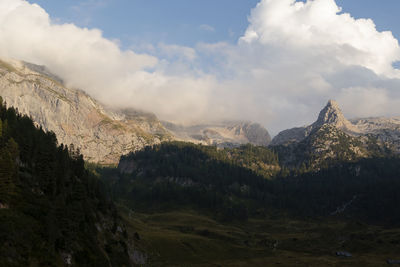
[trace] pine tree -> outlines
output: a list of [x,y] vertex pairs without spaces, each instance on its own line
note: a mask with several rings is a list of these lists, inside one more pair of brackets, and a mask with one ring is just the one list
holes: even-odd
[[15,173],[15,162],[13,161],[11,153],[5,148],[3,148],[0,152],[0,202],[5,203],[9,201],[11,196],[15,193],[15,187],[13,181],[13,177]]

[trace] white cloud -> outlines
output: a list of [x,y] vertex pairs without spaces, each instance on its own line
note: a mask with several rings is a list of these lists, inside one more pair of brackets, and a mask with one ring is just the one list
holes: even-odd
[[348,65],[359,65],[370,69],[379,74],[400,77],[400,72],[393,69],[392,63],[400,59],[400,49],[398,41],[394,38],[391,32],[378,32],[373,21],[369,19],[353,19],[350,14],[342,13],[334,0],[315,0],[304,3],[293,0],[262,0],[252,12],[250,19],[250,25],[240,41],[248,43],[259,43],[263,45],[271,45],[310,51],[321,56],[326,55],[333,56],[341,63]]
[[172,44],[142,45],[140,50],[149,54],[139,54],[131,50],[121,51],[117,42],[105,39],[100,30],[80,28],[72,24],[55,24],[44,10],[23,0],[0,0],[0,57],[10,57],[48,66],[51,70],[66,80],[69,86],[81,88],[100,100],[108,104],[134,107],[155,112],[161,119],[184,121],[218,119],[248,119],[262,123],[274,134],[279,130],[312,122],[325,102],[331,98],[338,99],[348,117],[400,114],[400,71],[392,67],[392,63],[400,60],[400,50],[398,42],[390,32],[378,32],[372,20],[352,18],[350,14],[341,13],[334,0],[310,0],[305,3],[292,0],[263,0],[252,10],[246,32],[235,46],[227,43],[199,44],[193,48]]
[[[164,118],[176,118],[178,114],[182,114],[182,119],[189,119],[198,115],[205,110],[207,92],[210,81],[206,76],[201,78],[169,75],[164,74],[164,62],[155,57],[144,54],[138,54],[130,50],[122,51],[116,43],[103,37],[100,30],[94,29],[80,28],[72,24],[53,24],[48,15],[40,6],[21,0],[1,0],[0,5],[0,57],[14,58],[47,66],[52,71],[64,79],[69,87],[81,88],[101,101],[111,105],[131,106],[141,109],[150,110],[159,114]],[[176,46],[161,45],[163,51],[170,54],[182,53],[184,57],[192,59],[196,56],[193,49]],[[190,108],[191,113],[182,111]]]
[[205,31],[210,32],[214,32],[216,31],[214,27],[210,25],[206,24],[203,24],[199,26],[199,29]]
[[196,59],[197,55],[196,50],[192,48],[183,46],[175,45],[169,45],[162,43],[159,44],[159,50],[160,48],[162,54],[166,56],[168,58],[174,58],[183,59],[191,61],[195,59]]
[[[265,122],[275,131],[282,128],[309,123],[314,119],[322,105],[330,98],[337,98],[348,116],[392,115],[400,113],[399,97],[400,71],[393,68],[392,63],[400,59],[400,50],[399,43],[390,32],[378,32],[372,20],[368,19],[353,19],[350,14],[343,13],[333,0],[310,0],[304,3],[293,0],[263,0],[252,10],[249,20],[249,25],[244,35],[239,41],[237,46],[233,48],[236,52],[229,52],[227,65],[239,82],[247,81],[248,93],[259,95],[254,105],[259,106],[259,112],[262,113],[262,101],[271,114]],[[398,86],[386,86],[389,80]]]
[[377,88],[369,87],[371,88],[359,87],[350,87],[348,88],[343,88],[337,98],[340,102],[345,112],[348,110],[351,112],[354,117],[370,117],[377,116],[377,114],[394,114],[398,113],[400,105],[400,98],[392,98],[389,91],[384,88]]

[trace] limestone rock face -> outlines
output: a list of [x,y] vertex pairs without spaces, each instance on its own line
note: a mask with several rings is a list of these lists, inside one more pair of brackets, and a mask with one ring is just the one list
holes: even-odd
[[267,130],[259,124],[255,123],[238,121],[230,121],[228,122],[221,122],[217,123],[187,126],[179,125],[167,122],[163,122],[163,124],[177,140],[198,143],[208,145],[215,145],[221,147],[233,147],[248,143],[261,146],[266,146],[271,142],[271,138]]
[[74,144],[74,148],[79,148],[86,160],[104,164],[116,164],[121,155],[140,149],[145,146],[159,143],[164,140],[169,140],[171,136],[154,115],[133,110],[113,110],[102,105],[82,91],[68,88],[63,85],[62,80],[52,74],[44,67],[17,61],[0,61],[0,94],[9,106],[14,106],[20,112],[29,116],[46,131],[53,131],[56,135],[59,142],[67,145]]

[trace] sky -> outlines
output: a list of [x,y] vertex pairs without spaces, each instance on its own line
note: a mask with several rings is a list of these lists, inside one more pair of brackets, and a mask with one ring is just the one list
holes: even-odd
[[[128,47],[139,40],[156,43],[161,42],[192,46],[199,42],[229,41],[234,43],[244,32],[248,24],[247,18],[251,9],[255,7],[259,0],[204,0],[200,1],[172,0],[167,1],[163,0],[65,0],[32,0],[28,2],[40,4],[49,14],[52,18],[62,23],[69,22],[82,27],[97,28],[102,30],[106,38],[122,40],[122,47]],[[337,0],[337,4],[342,7],[344,12],[348,12],[357,18],[369,18],[373,19],[379,30],[391,30],[398,40],[400,36],[398,13],[400,9],[400,2],[396,0],[386,0],[382,1],[370,0]]]
[[82,89],[106,105],[122,107],[131,107],[153,112],[162,119],[183,123],[191,123],[227,119],[251,120],[262,124],[274,135],[287,128],[308,124],[315,120],[319,111],[329,99],[336,99],[347,117],[389,116],[400,115],[400,49],[399,45],[400,31],[397,15],[400,5],[398,0],[310,0],[306,1],[284,0],[204,0],[200,1],[172,0],[0,0],[0,57],[13,58],[44,65],[65,80],[68,86]]

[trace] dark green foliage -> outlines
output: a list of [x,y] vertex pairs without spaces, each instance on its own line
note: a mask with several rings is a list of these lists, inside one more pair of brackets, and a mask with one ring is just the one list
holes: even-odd
[[[221,149],[179,142],[167,143],[145,149],[122,158],[119,168],[122,173],[111,169],[102,169],[103,177],[112,177],[108,179],[114,189],[114,196],[132,208],[143,211],[156,210],[171,210],[185,208],[193,208],[212,214],[223,220],[245,220],[250,216],[275,213],[291,214],[295,216],[349,216],[374,222],[395,224],[400,221],[400,213],[396,210],[400,203],[397,191],[400,191],[400,159],[396,157],[375,157],[367,159],[360,159],[340,146],[346,145],[356,145],[357,140],[347,139],[338,142],[332,149],[338,149],[336,158],[323,161],[318,165],[302,163],[299,167],[294,169],[279,167],[276,155],[268,149],[249,146],[233,149]],[[261,162],[270,169],[254,168],[253,163]],[[131,166],[130,174],[124,172],[124,166]],[[346,137],[338,135],[339,140]]]
[[121,167],[126,162],[134,162],[137,166],[132,174],[117,174],[111,175],[103,170],[103,176],[111,176],[114,183],[115,196],[121,200],[126,200],[131,207],[144,210],[154,208],[194,207],[207,212],[211,212],[223,220],[247,220],[249,213],[254,213],[268,197],[268,188],[269,181],[264,177],[270,177],[279,170],[277,158],[275,154],[266,148],[256,147],[248,145],[240,148],[219,150],[215,147],[204,146],[178,142],[166,143],[133,153],[121,159]]
[[[1,103],[0,110],[0,231],[0,266],[64,266],[62,256],[68,254],[72,255],[72,263],[82,266],[121,266],[129,262],[126,249],[123,253],[118,252],[118,262],[109,261],[115,254],[106,255],[103,242],[125,242],[116,234],[112,234],[110,229],[106,227],[100,232],[96,229],[95,224],[103,225],[115,225],[119,222],[114,207],[106,192],[104,185],[93,175],[85,169],[82,155],[77,151],[64,145],[58,146],[55,134],[36,128],[30,118],[20,115],[14,108],[7,108]],[[118,251],[112,246],[113,251]]]
[[274,183],[280,196],[277,200],[276,206],[288,209],[293,211],[299,215],[311,216],[315,215],[324,216],[343,215],[366,220],[377,223],[400,224],[400,213],[398,210],[400,203],[400,160],[397,156],[390,158],[381,158],[363,159],[356,162],[342,162],[316,172],[311,171],[294,177],[286,177],[274,180]]

